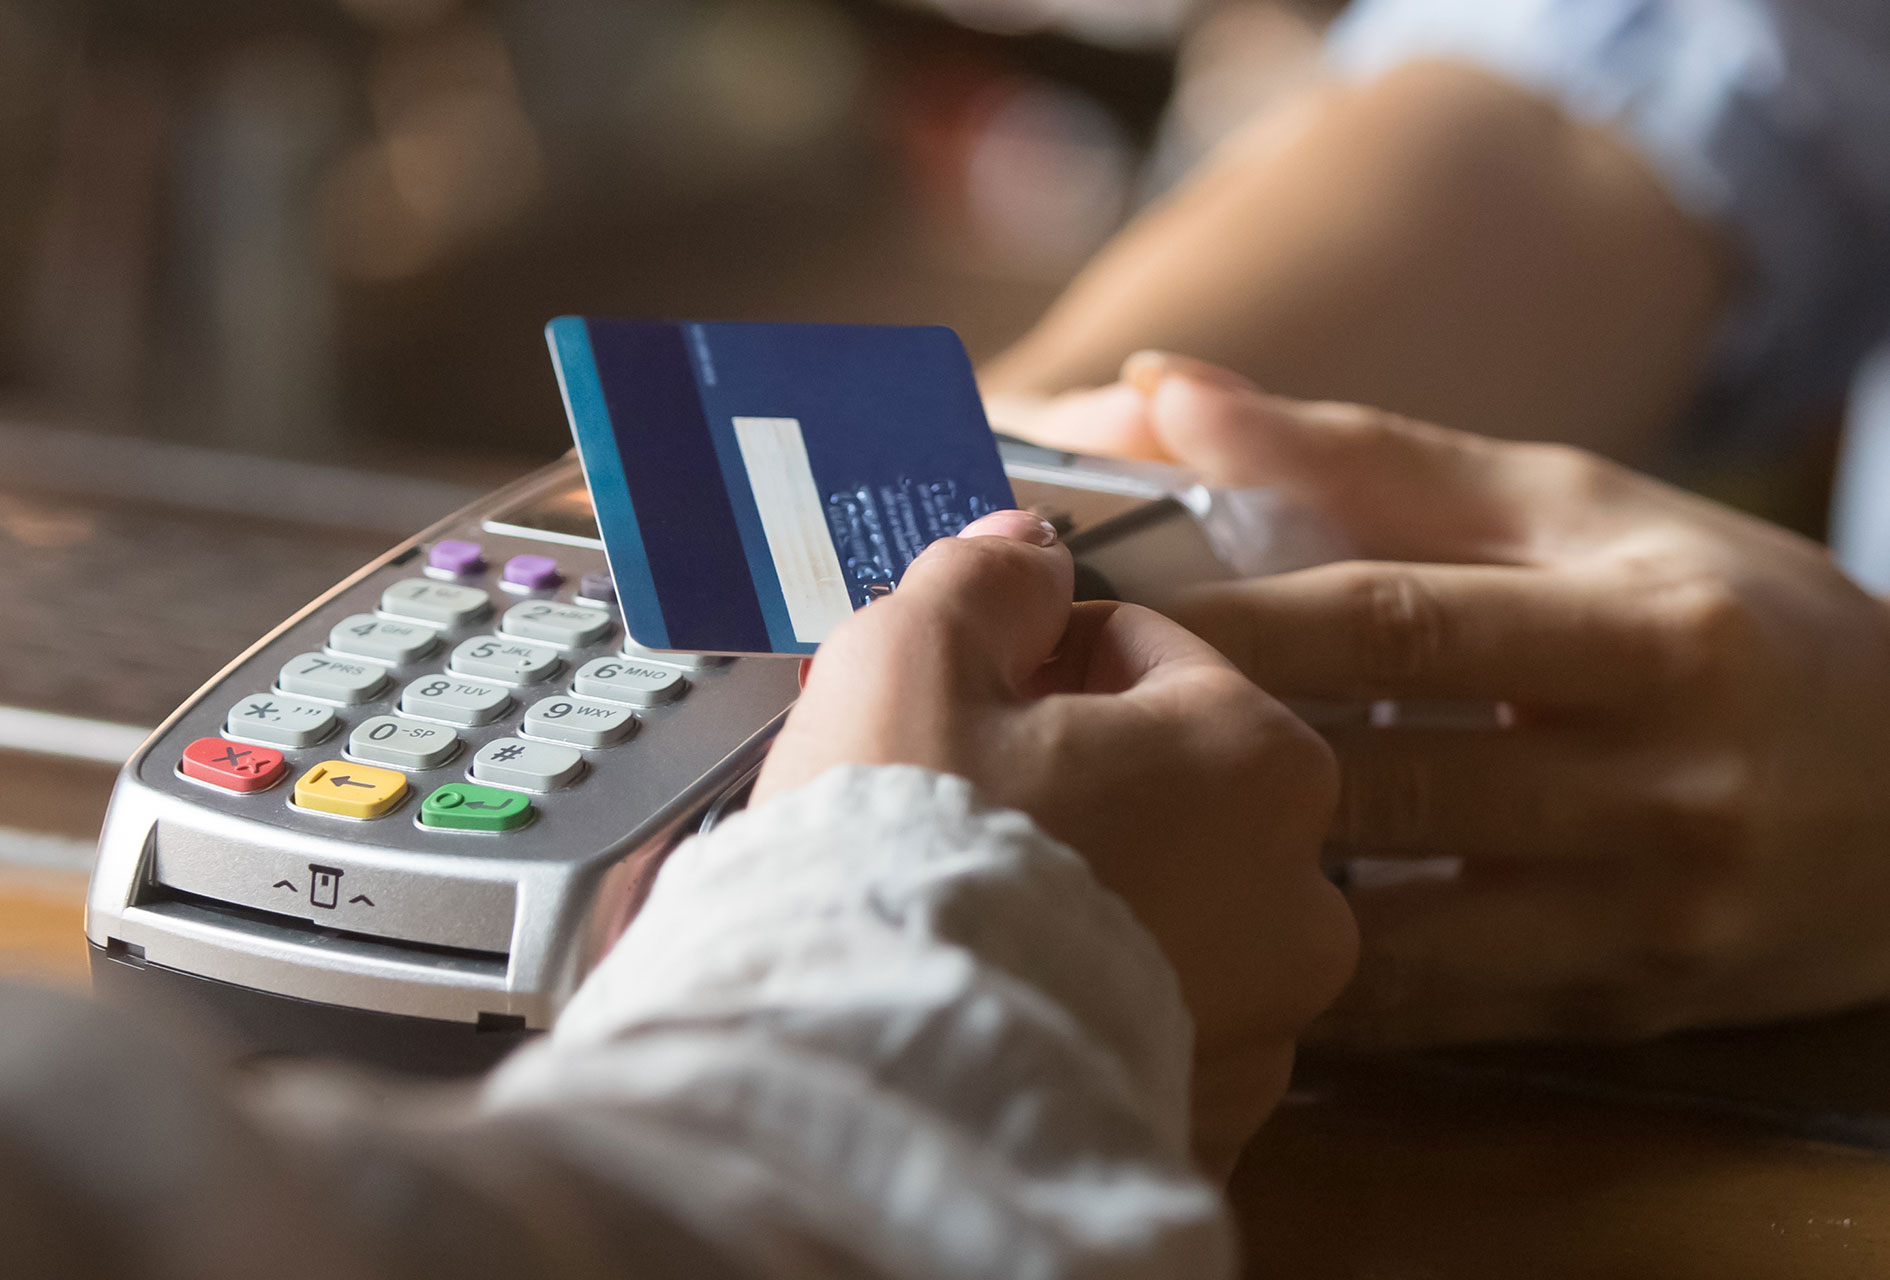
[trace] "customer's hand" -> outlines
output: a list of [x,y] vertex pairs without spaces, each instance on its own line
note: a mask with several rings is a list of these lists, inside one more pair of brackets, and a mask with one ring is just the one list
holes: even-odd
[[1072,603],[1073,563],[1048,526],[1024,512],[985,517],[958,538],[938,542],[913,563],[895,594],[864,609],[826,640],[756,786],[757,803],[842,763],[918,765],[968,778],[988,802],[1021,810],[1088,859],[1103,882],[1123,895],[1175,964],[1197,1029],[1196,1146],[1209,1165],[1225,1167],[1283,1093],[1297,1032],[1330,1002],[1350,974],[1356,940],[1341,896],[1320,873],[1317,854],[1336,796],[1336,771],[1322,741],[1203,642],[1168,620],[1134,606]]
[[1519,1038],[1625,1037],[1825,1011],[1890,996],[1890,610],[1849,581],[1816,544],[1564,447],[1500,444],[1354,407],[1286,402],[1193,362],[1142,356],[1126,369],[1138,393],[1060,410],[1066,437],[1084,415],[1114,414],[1101,429],[1198,468],[1224,486],[1273,485],[1326,513],[1370,559],[1208,589],[1182,613],[1265,689],[1288,699],[1466,699],[1509,704],[1513,727],[1485,732],[1350,728],[1332,733],[1346,783],[1334,840],[1346,854],[1464,860],[1459,878],[1353,891],[1364,944],[1359,977],[1321,1032],[1347,1041],[1389,1045]]

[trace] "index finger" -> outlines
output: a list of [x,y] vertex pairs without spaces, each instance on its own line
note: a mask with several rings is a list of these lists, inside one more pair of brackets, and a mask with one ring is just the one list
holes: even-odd
[[1656,633],[1618,593],[1601,589],[1575,570],[1548,572],[1513,567],[1350,562],[1208,588],[1194,594],[1174,610],[1176,617],[1214,645],[1250,678],[1276,695],[1368,699],[1411,696],[1486,699],[1573,709],[1637,704],[1658,691],[1664,675]]
[[1673,508],[1680,495],[1584,451],[1555,445],[1496,441],[1356,405],[1302,402],[1267,394],[1221,371],[1178,357],[1147,354],[1125,370],[1147,394],[1147,427],[1167,453],[1217,487],[1267,487],[1324,514],[1365,554],[1390,560],[1523,564],[1558,560],[1571,548],[1607,540],[1620,521],[1601,518],[1605,512],[1651,515]]

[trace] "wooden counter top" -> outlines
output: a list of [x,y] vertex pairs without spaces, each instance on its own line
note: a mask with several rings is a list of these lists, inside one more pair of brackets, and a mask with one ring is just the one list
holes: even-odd
[[1775,1135],[1761,1128],[1695,1111],[1486,1084],[1475,1089],[1387,1064],[1333,1074],[1281,1110],[1247,1153],[1230,1193],[1248,1243],[1249,1275],[1312,1280],[1834,1280],[1890,1274],[1890,1162],[1875,1152]]

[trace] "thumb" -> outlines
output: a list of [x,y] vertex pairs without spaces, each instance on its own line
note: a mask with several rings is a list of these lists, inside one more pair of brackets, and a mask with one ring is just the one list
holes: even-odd
[[1570,513],[1570,503],[1553,501],[1540,447],[1511,445],[1408,420],[1363,406],[1305,402],[1268,394],[1225,371],[1183,357],[1144,352],[1130,358],[1123,375],[1147,397],[1149,430],[1168,454],[1219,488],[1269,488],[1326,516],[1365,558],[1508,563],[1523,561],[1542,524]]
[[1054,654],[1068,624],[1074,589],[1074,561],[1048,522],[1029,512],[1012,510],[989,514],[965,527],[957,537],[936,540],[911,563],[892,596],[866,610],[953,663],[988,664],[1009,688],[1016,690]]

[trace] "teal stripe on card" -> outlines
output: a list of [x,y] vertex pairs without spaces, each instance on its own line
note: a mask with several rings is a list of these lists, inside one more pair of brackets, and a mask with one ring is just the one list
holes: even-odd
[[654,612],[632,618],[625,606],[625,621],[632,637],[647,648],[669,648],[668,627],[661,614],[652,572],[631,500],[628,482],[602,390],[586,321],[580,317],[559,317],[546,326],[546,334],[568,416],[580,445],[579,452],[621,606],[630,601],[649,601]]

